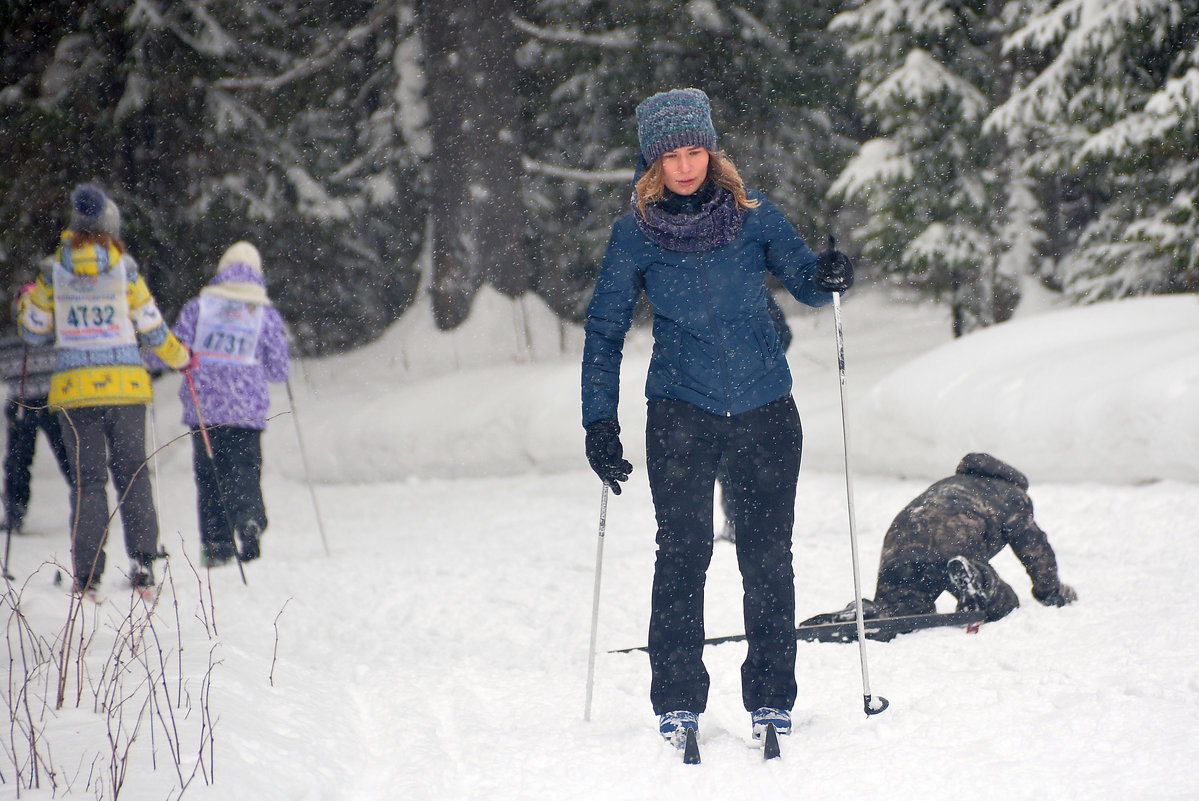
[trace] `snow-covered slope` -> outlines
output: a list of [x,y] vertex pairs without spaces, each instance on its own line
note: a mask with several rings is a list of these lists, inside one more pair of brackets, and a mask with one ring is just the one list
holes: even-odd
[[[171,579],[134,655],[121,650],[118,701],[97,702],[133,619],[121,577],[119,520],[108,547],[107,602],[84,615],[87,660],[69,663],[64,708],[53,709],[68,600],[51,579],[68,554],[65,487],[51,460],[39,454],[27,532],[13,541],[11,568],[18,581],[4,609],[11,657],[4,698],[27,698],[38,739],[40,789],[20,791],[21,799],[111,797],[111,768],[126,767],[120,799],[176,799],[181,780],[192,779],[183,798],[349,801],[730,799],[767,797],[929,799],[1193,799],[1187,761],[1199,745],[1192,712],[1199,701],[1199,652],[1187,614],[1199,575],[1199,484],[1173,478],[1131,485],[1159,470],[1195,471],[1196,449],[1159,461],[1151,421],[1170,422],[1172,442],[1194,441],[1195,348],[1177,347],[1167,362],[1163,342],[1194,336],[1195,297],[1167,298],[1028,317],[952,344],[944,314],[868,291],[847,297],[844,310],[862,573],[869,595],[883,532],[893,515],[928,483],[918,473],[947,474],[967,448],[985,446],[1029,473],[1037,515],[1081,601],[1061,610],[1036,605],[1020,565],[1006,552],[994,564],[1022,598],[1021,609],[975,634],[937,629],[867,646],[872,691],[892,701],[881,716],[865,718],[857,646],[801,643],[796,730],[778,763],[762,764],[739,700],[739,643],[708,650],[712,702],[701,721],[704,764],[689,768],[659,742],[648,700],[648,666],[644,655],[607,652],[644,643],[653,560],[653,516],[637,431],[648,343],[637,333],[630,342],[622,414],[636,471],[625,492],[608,503],[592,721],[582,721],[601,488],[584,463],[578,415],[577,338],[559,355],[498,363],[446,373],[388,369],[401,329],[356,354],[307,364],[292,380],[298,415],[275,418],[266,438],[265,484],[270,520],[262,560],[246,565],[246,585],[232,566],[208,574],[193,567],[198,552],[190,445],[180,440],[174,378],[158,383],[153,438],[163,449],[153,464]],[[796,337],[790,355],[806,432],[794,544],[800,617],[843,606],[852,596],[832,313],[789,310]],[[1020,436],[965,441],[956,432],[993,436],[1012,430],[995,412],[1024,401],[1017,387],[1051,386],[1057,395],[1023,413],[1029,426],[1073,426],[1069,484],[1044,449],[1028,448]],[[718,544],[705,600],[709,634],[740,633],[740,583],[731,546]],[[11,798],[32,770],[21,735],[26,706],[9,701],[17,723],[4,729],[0,795]],[[932,391],[928,377],[964,375],[995,381],[981,397],[964,381]],[[1113,474],[1090,439],[1137,467]],[[1055,406],[1084,401],[1107,413],[1057,413]],[[427,330],[403,338],[407,352],[421,351]],[[295,420],[313,470],[307,485]],[[1138,395],[1133,385],[1153,380],[1162,392]],[[277,389],[274,409],[287,412],[288,392]],[[147,705],[146,677],[154,677],[156,705]]]

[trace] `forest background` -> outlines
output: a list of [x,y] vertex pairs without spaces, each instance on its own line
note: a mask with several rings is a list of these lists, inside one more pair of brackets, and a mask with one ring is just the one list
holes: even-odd
[[774,198],[816,250],[833,234],[870,280],[893,283],[950,305],[955,335],[1008,318],[1031,280],[1079,302],[1199,289],[1199,0],[689,0],[376,0],[11,0],[0,7],[0,282],[11,297],[58,242],[72,186],[91,179],[106,187],[124,212],[123,235],[169,319],[208,280],[223,249],[242,237],[259,245],[269,287],[304,354],[336,353],[372,341],[413,306],[429,307],[439,329],[457,328],[484,284],[515,300],[534,292],[565,322],[581,320],[613,221],[627,206],[638,148],[633,108],[653,91],[696,85],[710,94],[720,146],[733,156],[748,183]]

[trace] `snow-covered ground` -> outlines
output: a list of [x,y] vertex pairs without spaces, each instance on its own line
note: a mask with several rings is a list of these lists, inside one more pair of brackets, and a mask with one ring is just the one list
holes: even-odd
[[[650,344],[643,332],[628,342],[621,412],[627,450],[636,468],[626,492],[609,500],[592,717],[583,722],[600,484],[586,468],[578,422],[578,331],[555,324],[534,301],[514,304],[485,293],[478,314],[455,335],[435,335],[418,315],[359,352],[297,368],[292,381],[297,415],[276,417],[267,433],[265,488],[271,520],[262,560],[246,566],[246,585],[232,566],[205,575],[197,562],[191,450],[180,434],[176,378],[157,384],[155,472],[171,578],[150,624],[135,628],[147,647],[128,660],[113,644],[128,639],[129,602],[117,569],[124,563],[119,542],[110,542],[106,602],[85,612],[71,642],[88,641],[83,667],[69,658],[64,704],[54,712],[60,669],[50,664],[60,645],[69,602],[53,582],[53,561],[66,562],[66,489],[43,451],[39,456],[27,531],[12,546],[12,571],[18,579],[5,607],[11,669],[0,687],[18,722],[33,718],[41,788],[20,790],[19,798],[111,798],[111,764],[127,767],[119,797],[131,800],[177,798],[180,776],[195,776],[183,797],[373,801],[374,799],[1070,799],[1195,798],[1194,781],[1185,767],[1199,747],[1199,641],[1190,611],[1199,578],[1199,297],[1150,298],[1065,311],[1036,307],[1015,320],[952,343],[944,312],[865,290],[845,298],[845,330],[854,492],[866,595],[872,592],[878,551],[888,522],[931,479],[950,472],[965,451],[985,448],[1029,474],[1040,525],[1050,534],[1065,578],[1082,600],[1063,609],[1039,607],[1030,594],[1026,575],[1007,551],[994,562],[1018,590],[1023,606],[975,635],[945,628],[867,644],[871,689],[892,706],[880,716],[862,714],[862,684],[857,645],[800,643],[795,733],[783,743],[784,759],[764,765],[740,705],[741,643],[711,648],[705,657],[714,680],[708,712],[701,719],[702,766],[688,767],[660,742],[648,701],[648,664],[643,653],[611,654],[608,650],[643,644],[653,560],[653,512],[644,480],[641,390]],[[789,352],[805,434],[794,557],[800,618],[844,605],[853,597],[832,312],[789,308],[796,341]],[[718,542],[707,590],[708,631],[713,636],[741,632],[739,582],[731,546]],[[18,792],[32,774],[23,723],[4,728],[0,798]],[[301,434],[323,528],[317,524],[295,422]],[[535,358],[511,358],[512,342],[528,344]],[[147,675],[164,706],[145,706]],[[290,401],[283,387],[274,408],[286,413]],[[95,699],[116,692],[106,714]],[[17,596],[27,629],[10,609]]]

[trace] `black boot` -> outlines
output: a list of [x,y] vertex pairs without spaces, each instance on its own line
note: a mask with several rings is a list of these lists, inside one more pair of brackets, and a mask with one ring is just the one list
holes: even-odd
[[992,622],[1005,616],[1019,606],[1019,600],[1014,590],[1005,582],[1001,580],[989,564],[975,562],[963,556],[955,556],[948,561],[947,570],[952,592],[958,600],[958,611],[984,611],[987,622]]
[[153,568],[153,555],[136,554],[131,558],[130,577],[130,584],[134,589],[152,587],[156,584]]
[[231,539],[202,543],[201,550],[201,563],[203,567],[208,568],[220,567],[235,559],[237,555],[234,543]]
[[238,527],[237,536],[240,546],[241,562],[250,561],[260,557],[260,539],[262,531],[260,522],[254,520],[250,520]]
[[951,592],[958,599],[958,611],[978,611],[986,608],[994,592],[994,582],[989,580],[988,571],[981,570],[976,564],[966,557],[958,555],[948,560],[947,565],[948,578],[952,588]]

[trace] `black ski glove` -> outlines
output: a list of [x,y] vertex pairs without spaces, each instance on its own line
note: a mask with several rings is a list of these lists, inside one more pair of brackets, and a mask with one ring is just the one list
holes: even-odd
[[586,454],[591,467],[604,483],[609,486],[614,494],[619,495],[622,491],[618,482],[627,480],[633,466],[623,458],[623,448],[619,438],[620,427],[616,419],[609,418],[590,423],[586,428]]
[[1045,596],[1037,597],[1037,599],[1042,605],[1061,607],[1078,600],[1077,592],[1071,586],[1059,582],[1058,588]]
[[843,293],[850,289],[854,282],[854,265],[847,255],[838,250],[830,248],[818,255],[816,268],[812,278],[817,288],[825,292],[832,292]]

